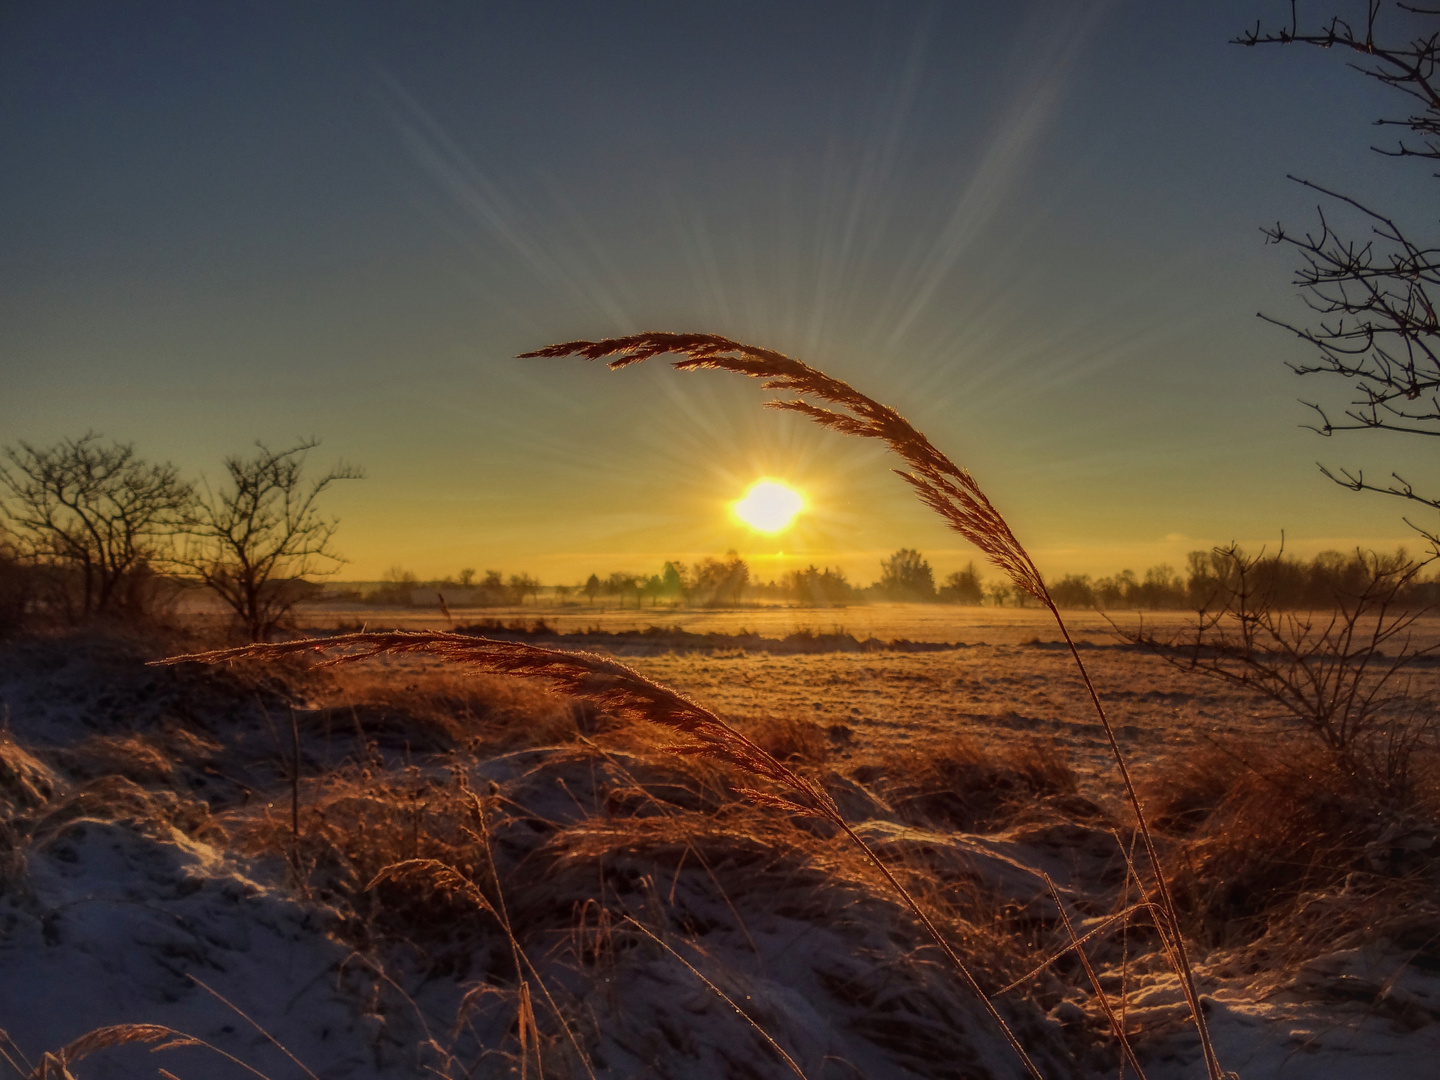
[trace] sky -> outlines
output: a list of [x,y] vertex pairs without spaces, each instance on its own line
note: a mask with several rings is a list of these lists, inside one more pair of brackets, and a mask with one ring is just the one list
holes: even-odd
[[[397,567],[426,578],[490,568],[558,583],[738,550],[763,580],[805,564],[840,566],[864,584],[897,547],[919,548],[942,577],[977,556],[910,495],[885,451],[761,408],[766,392],[733,374],[672,372],[658,359],[616,373],[583,361],[514,358],[551,342],[654,330],[708,331],[795,355],[895,407],[976,477],[1048,576],[1144,568],[1228,541],[1298,552],[1415,543],[1394,500],[1348,493],[1320,476],[1316,461],[1378,473],[1433,468],[1413,439],[1313,434],[1302,399],[1344,401],[1344,388],[1289,373],[1306,348],[1255,313],[1304,321],[1292,253],[1263,243],[1262,225],[1312,226],[1316,202],[1288,173],[1340,188],[1433,229],[1433,184],[1420,164],[1383,159],[1367,149],[1395,103],[1331,52],[1228,45],[1248,25],[1288,21],[1289,3],[725,2],[77,3],[10,0],[0,15],[0,443],[46,445],[91,429],[215,482],[225,456],[317,438],[311,469],[346,460],[367,473],[326,493],[346,579],[372,580]],[[796,485],[808,503],[790,531],[770,537],[736,522],[728,508],[760,476]]]

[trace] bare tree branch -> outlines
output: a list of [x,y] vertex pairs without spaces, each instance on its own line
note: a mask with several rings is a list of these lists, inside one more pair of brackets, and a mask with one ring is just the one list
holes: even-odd
[[276,452],[257,440],[258,454],[247,459],[235,455],[225,460],[228,484],[217,492],[206,486],[189,527],[191,542],[179,560],[229,607],[249,640],[264,641],[283,623],[306,590],[305,577],[334,573],[343,559],[329,546],[339,522],[322,516],[317,505],[320,495],[337,481],[364,477],[362,471],[342,462],[308,485],[303,476],[306,454],[320,444],[313,438]]
[[[1424,436],[1440,436],[1440,324],[1434,299],[1440,286],[1440,245],[1416,240],[1392,217],[1376,211],[1362,201],[1294,175],[1289,178],[1322,195],[1347,220],[1348,234],[1338,230],[1324,204],[1317,207],[1318,227],[1296,234],[1279,223],[1262,230],[1270,243],[1291,246],[1302,259],[1294,280],[1318,321],[1305,326],[1262,314],[1261,318],[1290,331],[1317,351],[1313,362],[1289,365],[1298,376],[1331,375],[1351,385],[1350,399],[1336,409],[1306,401],[1319,419],[1312,429],[1325,436],[1344,431],[1385,431]],[[1378,126],[1408,130],[1394,148],[1374,147],[1381,155],[1440,161],[1440,9],[1399,3],[1382,31],[1380,0],[1367,0],[1363,22],[1353,23],[1337,16],[1315,30],[1302,30],[1293,3],[1290,27],[1265,31],[1259,24],[1233,41],[1244,46],[1301,44],[1350,52],[1352,68],[1405,96],[1411,109],[1404,115],[1376,120]],[[1323,475],[1352,490],[1376,492],[1440,509],[1440,496],[1421,495],[1397,476],[1395,485],[1366,484],[1358,471],[1321,467]],[[1420,529],[1436,555],[1440,555],[1433,529]]]
[[150,570],[169,561],[168,540],[186,519],[194,490],[181,479],[174,465],[149,463],[137,457],[132,443],[102,445],[100,435],[91,431],[77,439],[66,439],[52,447],[38,448],[26,442],[3,450],[8,465],[0,464],[0,490],[8,495],[4,507],[21,551],[29,560],[64,572],[63,600],[79,616],[106,615],[144,602],[131,588]]

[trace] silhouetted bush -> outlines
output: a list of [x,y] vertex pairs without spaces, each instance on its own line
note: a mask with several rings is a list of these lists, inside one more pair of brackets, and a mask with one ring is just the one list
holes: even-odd
[[1057,605],[1063,608],[1078,608],[1091,607],[1096,604],[1096,592],[1089,575],[1071,575],[1064,577],[1050,586],[1051,595]]
[[733,606],[740,602],[749,583],[749,568],[734,550],[727,552],[724,560],[707,558],[695,566],[692,602],[704,606]]
[[911,549],[900,549],[889,558],[881,561],[882,575],[875,588],[884,599],[896,601],[925,602],[937,600],[937,595],[931,567],[918,551]]
[[972,561],[962,570],[951,573],[938,591],[938,597],[941,601],[966,605],[980,605],[983,601],[983,591],[981,577]]
[[784,577],[784,587],[787,597],[799,602],[819,606],[851,603],[855,597],[855,590],[842,570],[826,568],[818,570],[811,564],[803,570],[792,571]]

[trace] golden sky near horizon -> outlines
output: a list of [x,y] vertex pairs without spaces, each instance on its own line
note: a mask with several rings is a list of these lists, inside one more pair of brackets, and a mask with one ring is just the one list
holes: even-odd
[[[900,411],[978,479],[1048,576],[1137,570],[1229,541],[1296,552],[1416,544],[1393,500],[1355,495],[1324,480],[1315,464],[1426,474],[1429,450],[1403,438],[1317,438],[1299,397],[1343,402],[1345,387],[1297,379],[1284,365],[1306,359],[1304,346],[1254,313],[1303,320],[1291,253],[1263,245],[1262,224],[1314,225],[1315,201],[1287,172],[1381,198],[1395,213],[1433,225],[1432,184],[1422,169],[1371,154],[1372,122],[1394,106],[1332,54],[1242,49],[1226,42],[1257,19],[1289,20],[1284,2],[901,5],[872,0],[717,5],[555,3],[178,9],[167,14],[23,4],[0,11],[0,177],[0,444],[47,444],[94,429],[195,476],[218,477],[224,456],[316,436],[315,467],[343,458],[367,473],[327,494],[346,580],[375,580],[394,566],[433,579],[470,567],[563,582],[739,551],[763,580],[804,565],[837,566],[865,584],[897,547],[919,548],[941,577],[977,556],[912,497],[885,451],[761,408],[766,391],[731,374],[670,372],[662,358],[617,373],[583,361],[515,359],[552,342],[654,330],[709,331],[798,356]],[[793,485],[806,502],[790,528],[770,534],[738,521],[732,506],[765,476]]]

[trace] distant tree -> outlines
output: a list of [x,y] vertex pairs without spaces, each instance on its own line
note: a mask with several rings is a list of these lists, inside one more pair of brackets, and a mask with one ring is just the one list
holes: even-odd
[[1186,605],[1198,610],[1211,610],[1219,598],[1233,595],[1238,587],[1235,576],[1243,570],[1248,592],[1263,599],[1265,607],[1279,611],[1340,610],[1365,593],[1378,578],[1394,579],[1398,586],[1387,593],[1386,603],[1394,609],[1413,610],[1433,606],[1440,597],[1440,582],[1421,579],[1416,565],[1402,547],[1389,556],[1359,548],[1347,555],[1333,551],[1322,551],[1307,562],[1286,555],[1282,548],[1272,554],[1263,551],[1254,557],[1232,545],[1207,552],[1192,552],[1188,558],[1189,576],[1185,586]]
[[1124,569],[1117,574],[1099,579],[1095,586],[1095,597],[1098,606],[1106,609],[1138,606],[1136,600],[1138,582],[1135,574],[1132,570]]
[[472,568],[465,568],[460,571],[456,581],[461,588],[470,588],[475,579],[476,571]]
[[502,573],[495,570],[487,570],[483,578],[474,587],[477,594],[477,603],[483,606],[496,606],[503,605],[509,602],[509,594]]
[[589,599],[592,606],[593,606],[596,596],[601,592],[602,584],[596,574],[592,573],[587,580],[583,587],[583,591]]
[[653,607],[658,606],[658,598],[665,592],[665,584],[663,578],[659,575],[651,575],[643,581],[642,590],[644,595],[651,598]]
[[1094,606],[1096,600],[1094,588],[1088,575],[1066,575],[1048,587],[1052,598],[1058,606],[1065,608],[1086,608]]
[[574,587],[568,585],[558,584],[552,587],[553,593],[558,604],[562,606],[565,604],[571,592]]
[[963,569],[952,573],[948,576],[938,592],[939,599],[946,602],[967,605],[980,605],[983,601],[983,591],[981,577],[972,561]]
[[413,594],[421,586],[416,574],[398,565],[390,567],[382,576],[379,587],[364,596],[365,603],[393,606],[410,606],[413,602]]
[[512,574],[509,579],[508,592],[511,603],[523,606],[527,596],[537,596],[541,587],[541,582],[536,578],[528,574]]
[[616,571],[610,574],[603,584],[603,590],[606,595],[615,595],[620,603],[622,607],[628,594],[634,593],[637,601],[637,609],[640,605],[640,592],[639,585],[640,579],[634,574]]
[[931,567],[918,551],[911,549],[900,549],[889,558],[881,561],[882,575],[877,585],[881,595],[891,600],[904,601],[934,601],[937,597]]
[[693,592],[699,603],[711,607],[721,607],[734,606],[740,603],[749,582],[749,567],[734,550],[729,550],[722,561],[711,557],[704,559],[694,567]]
[[819,570],[811,565],[802,570],[794,570],[785,576],[785,591],[789,598],[802,603],[817,605],[833,605],[850,603],[854,598],[855,591],[842,570],[826,568]]
[[1186,606],[1188,589],[1185,582],[1169,564],[1158,564],[1146,570],[1142,581],[1135,590],[1134,600],[1135,606],[1155,610],[1180,608]]
[[1004,606],[1013,591],[1011,586],[1003,581],[995,581],[986,586],[986,592],[994,606],[999,607]]
[[106,615],[143,608],[147,601],[149,580],[156,565],[169,563],[175,533],[189,517],[194,495],[192,486],[180,479],[174,465],[149,463],[135,455],[133,444],[102,445],[100,435],[90,432],[77,439],[66,439],[47,449],[24,443],[3,449],[7,464],[0,464],[0,505],[9,521],[17,553],[30,563],[58,570],[60,603],[77,616]]
[[198,498],[189,531],[192,542],[179,561],[230,608],[242,632],[252,641],[266,641],[289,617],[295,604],[312,590],[305,579],[335,573],[343,560],[330,545],[339,523],[321,514],[318,504],[321,495],[338,481],[361,478],[363,472],[342,462],[308,483],[303,474],[308,453],[318,445],[318,440],[306,440],[277,452],[258,440],[253,457],[232,456],[225,459],[226,484],[217,490],[207,490]]
[[[1440,287],[1440,241],[1417,238],[1393,217],[1319,184],[1291,177],[1326,198],[1330,210],[1319,208],[1318,228],[1298,235],[1278,224],[1264,231],[1271,243],[1291,246],[1302,260],[1295,281],[1318,320],[1308,326],[1261,316],[1293,333],[1316,350],[1313,361],[1290,365],[1295,374],[1331,376],[1349,386],[1348,399],[1337,405],[1307,402],[1316,415],[1315,431],[1326,436],[1345,431],[1375,431],[1440,437],[1440,327],[1435,290]],[[1303,44],[1342,52],[1355,70],[1400,94],[1401,116],[1376,120],[1377,126],[1401,130],[1396,145],[1373,149],[1395,159],[1419,158],[1427,167],[1440,161],[1440,7],[1400,3],[1383,29],[1379,1],[1367,0],[1363,22],[1337,18],[1303,29],[1292,14],[1291,26],[1267,31],[1260,24],[1234,41],[1247,46]],[[1323,475],[1347,488],[1390,495],[1432,511],[1440,508],[1440,490],[1416,491],[1404,465],[1376,483],[1359,470],[1320,466]],[[1440,538],[1435,527],[1410,523],[1429,543],[1433,556],[1440,556]],[[1434,228],[1434,220],[1422,206],[1426,227]]]
[[664,594],[676,600],[685,599],[690,591],[691,585],[684,564],[677,561],[667,561],[664,565],[662,576]]

